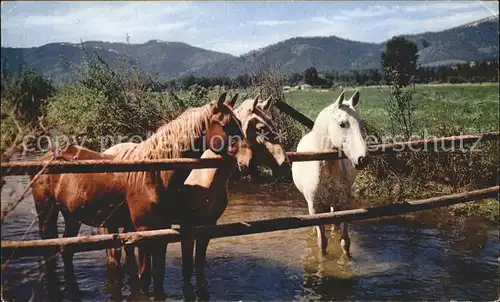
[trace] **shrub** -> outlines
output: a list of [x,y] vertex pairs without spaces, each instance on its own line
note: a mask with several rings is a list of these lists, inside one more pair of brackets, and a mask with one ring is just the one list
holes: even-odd
[[24,121],[28,123],[37,122],[39,117],[42,115],[44,101],[54,94],[54,88],[49,80],[43,78],[41,74],[31,69],[27,69],[17,75],[10,76],[6,81],[2,81],[2,103],[8,103],[11,110],[15,111],[18,116]]
[[96,53],[91,54],[85,51],[84,64],[75,70],[75,75],[77,83],[61,87],[50,100],[47,110],[47,118],[49,123],[65,134],[78,135],[84,135],[87,147],[104,149],[115,143],[121,142],[120,138],[130,138],[137,135],[143,140],[160,125],[166,121],[165,104],[168,98],[166,94],[151,92],[157,83],[155,79],[138,71],[133,62],[126,57],[119,57],[112,66]]
[[[270,68],[269,66],[261,66],[261,71],[253,75],[253,90],[252,95],[260,94],[263,99],[271,97],[274,102],[286,102],[284,91],[285,78],[281,75],[277,69]],[[302,136],[306,133],[307,129],[298,122],[286,114],[281,112],[276,106],[272,106],[270,112],[272,118],[281,134],[284,141],[281,142],[286,150],[295,150]]]

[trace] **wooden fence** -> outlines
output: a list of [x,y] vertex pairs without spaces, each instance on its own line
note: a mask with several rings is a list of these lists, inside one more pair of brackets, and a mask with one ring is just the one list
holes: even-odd
[[[439,197],[363,209],[358,209],[313,215],[305,215],[237,223],[224,224],[215,226],[203,226],[194,228],[189,236],[216,238],[260,233],[305,227],[313,225],[355,221],[394,215],[446,206],[459,203],[494,197],[498,197],[499,191],[499,186],[484,189]],[[221,159],[193,159],[181,158],[175,159],[136,161],[113,161],[109,160],[75,161],[67,162],[63,161],[43,162],[12,162],[2,163],[0,167],[0,176],[35,174],[44,169],[43,173],[55,174],[66,173],[88,173],[154,171],[162,170],[212,168],[219,167]],[[162,240],[166,242],[177,242],[183,240],[183,235],[177,228],[161,230],[104,235],[83,236],[67,238],[21,241],[1,241],[2,258],[18,257],[39,255],[49,250],[70,249],[75,252],[80,252],[132,245],[136,245],[149,240]],[[394,152],[411,151],[415,152],[422,148],[432,151],[440,147],[449,147],[459,144],[467,144],[488,141],[499,140],[499,131],[479,134],[438,138],[389,144],[368,146],[370,156]],[[290,161],[336,160],[344,156],[338,152],[301,153],[295,152],[287,152]],[[285,103],[278,103],[278,108],[290,115],[309,128],[313,125],[312,121]]]
[[[215,158],[202,158],[198,159],[182,158],[171,159],[135,161],[125,160],[124,161],[102,160],[54,161],[49,163],[38,161],[28,162],[20,161],[1,163],[0,168],[0,176],[17,175],[36,174],[46,166],[44,173],[50,174],[73,173],[124,172],[151,171],[184,169],[217,168],[221,163],[221,159]],[[489,132],[480,134],[446,137],[378,145],[368,145],[370,155],[380,155],[385,153],[414,151],[421,148],[429,150],[433,150],[440,147],[450,147],[457,144],[474,144],[480,142],[499,140],[500,132]],[[335,152],[287,152],[290,161],[335,160],[345,157],[337,151]]]
[[[498,197],[499,185],[489,188],[468,192],[432,198],[363,209],[358,209],[312,215],[303,215],[254,221],[223,224],[215,226],[204,226],[196,227],[191,230],[190,235],[195,238],[202,236],[212,238],[218,238],[253,234],[299,228],[317,225],[356,221],[395,215],[411,212],[419,211],[487,198]],[[162,240],[166,242],[178,242],[183,240],[183,233],[177,229],[164,229],[162,230],[147,231],[116,234],[84,236],[41,240],[19,241],[2,241],[1,245],[2,257],[10,258],[39,255],[62,248],[76,252],[81,252],[132,245],[134,246],[149,240]]]

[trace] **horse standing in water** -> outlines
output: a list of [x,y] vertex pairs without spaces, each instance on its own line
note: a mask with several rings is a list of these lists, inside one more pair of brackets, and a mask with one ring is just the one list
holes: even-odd
[[[57,238],[57,213],[62,210],[65,220],[65,236],[77,236],[81,222],[93,227],[128,228],[139,231],[170,228],[172,208],[178,204],[179,192],[190,170],[171,170],[167,171],[147,171],[139,172],[43,175],[34,182],[32,192],[39,218],[40,234],[43,239]],[[208,142],[211,150],[223,156],[236,156],[239,167],[246,167],[250,159],[248,153],[234,153],[229,143],[231,137],[239,137],[242,142],[246,142],[239,122],[230,108],[224,103],[226,95],[224,92],[217,101],[213,101],[204,106],[188,110],[176,119],[163,126],[151,137],[132,148],[116,154],[115,159],[126,160],[138,160],[189,157],[200,157],[205,148],[204,143]],[[166,244],[158,242],[139,245],[139,277],[142,291],[147,294],[151,280],[151,267],[153,263],[153,276],[155,296],[164,296],[163,285],[165,266]],[[66,275],[74,276],[73,255],[72,251],[64,251],[63,256]],[[48,277],[55,277],[55,262],[51,254],[46,256]]]
[[[188,229],[194,226],[207,225],[215,225],[224,212],[228,204],[228,188],[230,176],[236,165],[234,159],[226,158],[223,166],[216,168],[198,169],[192,170],[184,184],[183,194],[187,204],[183,212],[178,215],[179,219],[175,223],[181,224],[181,229]],[[241,122],[244,133],[249,142],[255,159],[266,163],[271,163],[278,168],[284,164],[289,163],[283,147],[276,136],[277,131],[270,117],[264,112],[271,104],[270,98],[261,104],[258,97],[244,101],[235,111],[236,116]],[[197,291],[199,297],[208,299],[207,285],[204,272],[204,266],[206,262],[206,252],[210,239],[197,237],[196,242],[196,252],[195,259]],[[193,273],[193,260],[194,240],[185,240],[181,242],[184,289],[185,297],[191,297],[192,290],[191,277]],[[219,156],[210,150],[203,152],[202,158],[215,158]]]
[[[309,214],[323,213],[348,209],[353,197],[351,191],[356,175],[356,169],[362,169],[368,164],[367,147],[362,135],[360,117],[355,108],[359,101],[359,94],[358,90],[347,102],[344,102],[344,90],[335,102],[321,111],[315,121],[312,131],[305,135],[300,141],[297,148],[297,152],[329,152],[337,150],[346,155],[347,159],[300,162],[292,162],[292,177],[297,188],[304,196],[308,204]],[[345,256],[351,260],[350,247],[350,239],[348,233],[348,226],[345,222],[340,224],[341,234],[341,247]],[[318,245],[324,253],[328,245],[324,225],[315,226]]]
[[[183,200],[186,200],[186,207],[179,207],[175,216],[180,218],[172,223],[181,224],[181,228],[185,230],[192,226],[207,225],[215,225],[227,207],[228,201],[228,181],[235,166],[234,160],[226,158],[223,166],[218,168],[196,169],[192,170],[185,182]],[[244,100],[234,111],[236,116],[242,124],[243,131],[250,144],[253,155],[252,160],[264,164],[272,169],[274,173],[278,173],[280,168],[289,162],[285,150],[275,135],[277,131],[273,121],[265,112],[272,106],[271,98],[259,103],[260,97],[253,99]],[[200,298],[208,298],[204,268],[206,261],[206,252],[209,242],[209,238],[197,238],[196,243],[196,253],[195,260],[197,288]],[[187,297],[192,297],[191,277],[193,272],[193,253],[195,241],[182,241],[182,254],[184,285],[184,292]],[[136,143],[122,143],[113,146],[103,152],[104,154],[113,155],[120,151],[134,147]],[[108,262],[119,265],[121,256],[121,250],[108,251]],[[131,263],[134,256],[133,248],[128,247],[125,249],[127,262]],[[219,156],[210,150],[203,152],[202,158],[211,158]],[[237,100],[238,93],[226,104],[233,107]],[[107,233],[114,233],[119,230],[107,229]],[[260,135],[264,133],[269,135]]]

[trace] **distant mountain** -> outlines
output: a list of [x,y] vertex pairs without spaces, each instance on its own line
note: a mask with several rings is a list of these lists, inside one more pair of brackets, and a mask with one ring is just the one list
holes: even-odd
[[[167,42],[152,40],[142,44],[134,44],[114,43],[94,41],[84,42],[83,46],[90,51],[96,51],[107,61],[114,61],[118,55],[123,55],[127,53],[137,62],[140,69],[144,71],[154,72],[158,71],[160,75],[166,78],[174,77],[189,70],[196,69],[213,62],[232,58],[233,56],[229,54],[216,52],[192,46],[179,42]],[[24,68],[31,67],[41,72],[44,76],[49,77],[56,83],[64,83],[72,80],[70,65],[75,64],[80,65],[83,61],[84,53],[80,44],[60,43],[51,43],[39,47],[27,48],[17,48],[1,47],[2,70],[8,73],[17,72]]]
[[[329,71],[333,69],[338,71],[355,70],[380,67],[380,56],[385,49],[386,43],[367,43],[352,41],[332,36],[330,37],[314,37],[294,38],[283,41],[249,53],[239,57],[228,58],[222,61],[210,63],[191,73],[200,76],[211,76],[220,74],[237,75],[249,70],[258,71],[260,64],[275,66],[279,66],[281,71],[285,73],[303,72],[306,68],[313,66],[320,71]],[[440,32],[430,32],[413,35],[405,35],[406,38],[416,43],[419,49],[419,63],[423,65],[436,65],[498,58],[499,45],[499,22],[497,17],[491,17]]]
[[210,63],[190,73],[199,76],[212,76],[225,73],[230,76],[242,74],[249,70],[252,71],[258,71],[261,65],[278,66],[283,73],[303,72],[307,68],[313,66],[320,70],[330,70],[334,69],[339,70],[369,68],[378,68],[380,58],[380,54],[383,48],[378,44],[366,43],[347,40],[332,36],[333,37],[299,37],[286,40],[246,54],[239,57],[230,58],[222,61]]
[[493,16],[457,27],[439,32],[431,32],[415,35],[405,36],[410,40],[416,43],[419,47],[420,63],[428,65],[436,65],[463,62],[490,59],[498,59],[499,55],[499,19]]
[[[237,57],[227,54],[195,47],[179,42],[166,42],[154,40],[141,44],[129,45],[128,53],[137,61],[142,70],[159,73],[162,77],[169,78],[192,74],[196,76],[235,76],[250,71],[258,71],[261,65],[278,66],[283,73],[303,72],[307,67],[315,66],[319,71],[344,70],[356,70],[370,68],[379,68],[380,56],[385,48],[385,43],[367,43],[332,37],[301,37],[289,39]],[[419,49],[419,63],[425,65],[436,65],[490,59],[498,59],[499,46],[499,18],[491,17],[439,32],[431,32],[404,36],[416,43]],[[74,64],[82,64],[83,52],[79,44],[53,43],[38,47],[28,48],[1,48],[2,71],[15,72],[27,67],[33,67],[45,76],[50,77],[56,82],[68,82],[72,80],[70,68],[61,57]],[[85,48],[97,50],[106,60],[113,60],[118,54],[125,54],[126,44],[90,41],[84,42]]]

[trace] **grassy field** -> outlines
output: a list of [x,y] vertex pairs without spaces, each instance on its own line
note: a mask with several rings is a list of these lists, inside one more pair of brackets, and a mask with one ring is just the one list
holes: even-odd
[[[417,109],[415,117],[418,131],[426,129],[428,134],[439,135],[438,126],[443,125],[451,126],[462,129],[464,133],[469,133],[498,130],[499,112],[498,88],[497,84],[470,84],[466,85],[417,85],[415,89],[414,102]],[[362,117],[382,131],[388,126],[386,116],[383,108],[384,102],[389,97],[389,89],[385,87],[359,87],[361,98],[358,109]],[[322,109],[330,104],[338,97],[340,90],[334,91],[291,91],[285,93],[287,102],[295,108],[313,120]],[[346,88],[346,97],[350,97],[356,88]]]

